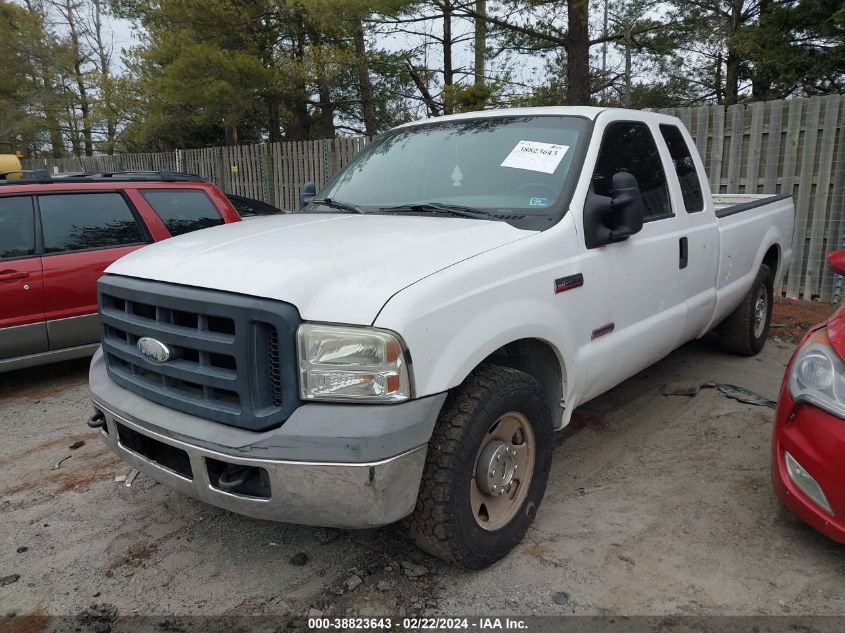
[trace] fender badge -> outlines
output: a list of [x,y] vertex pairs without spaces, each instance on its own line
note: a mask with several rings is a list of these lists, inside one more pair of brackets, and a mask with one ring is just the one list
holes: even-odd
[[575,288],[582,287],[584,284],[583,274],[577,272],[577,274],[566,276],[555,280],[555,295]]
[[615,323],[611,322],[592,331],[591,341],[602,336],[609,334],[614,331],[615,327]]

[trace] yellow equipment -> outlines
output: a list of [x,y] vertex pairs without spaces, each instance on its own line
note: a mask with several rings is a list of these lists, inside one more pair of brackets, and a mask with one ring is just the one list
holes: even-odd
[[[23,175],[20,171],[22,168],[19,158],[23,154],[19,150],[13,153],[5,154],[0,153],[0,180],[5,179],[19,179]],[[0,143],[0,150],[4,150],[7,145],[11,151],[13,147],[10,143]],[[20,173],[7,173],[9,172],[18,172]]]

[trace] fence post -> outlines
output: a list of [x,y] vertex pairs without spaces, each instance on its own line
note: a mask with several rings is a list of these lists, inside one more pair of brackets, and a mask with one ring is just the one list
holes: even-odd
[[327,183],[332,177],[331,169],[332,159],[332,141],[329,139],[324,139],[323,142],[324,146],[323,159],[323,184]]

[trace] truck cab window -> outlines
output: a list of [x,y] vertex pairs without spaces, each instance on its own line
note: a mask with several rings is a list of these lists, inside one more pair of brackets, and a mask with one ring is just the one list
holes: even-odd
[[704,207],[704,201],[701,184],[690,150],[678,127],[661,123],[660,130],[663,138],[667,145],[678,177],[686,211],[690,213],[702,211]]
[[610,197],[612,177],[616,172],[627,171],[634,175],[640,188],[645,209],[645,220],[651,220],[673,216],[669,199],[665,173],[655,141],[647,125],[640,122],[620,122],[607,125],[592,180],[594,193]]

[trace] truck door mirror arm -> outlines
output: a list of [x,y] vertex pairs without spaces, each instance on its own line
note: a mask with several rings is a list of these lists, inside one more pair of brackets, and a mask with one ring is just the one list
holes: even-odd
[[317,192],[316,183],[311,181],[305,183],[301,192],[300,197],[300,210],[305,208],[314,198]]
[[584,215],[585,240],[588,249],[626,240],[630,236],[639,232],[642,228],[644,220],[644,207],[640,190],[636,178],[628,172],[622,171],[613,174],[611,197],[603,196],[590,192],[585,202]]

